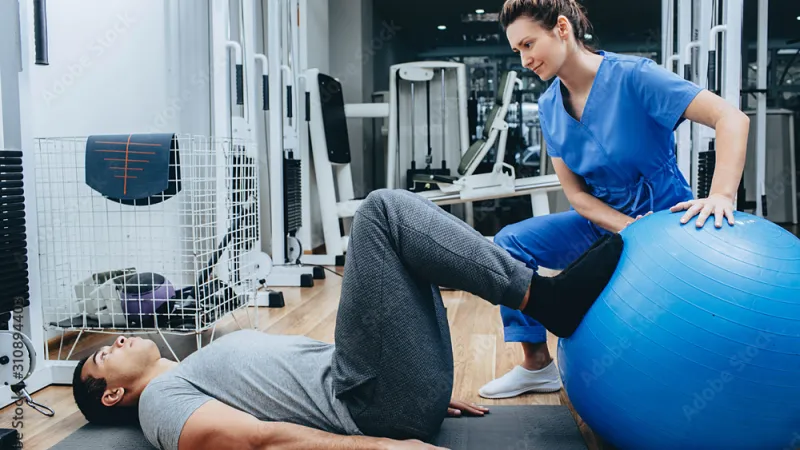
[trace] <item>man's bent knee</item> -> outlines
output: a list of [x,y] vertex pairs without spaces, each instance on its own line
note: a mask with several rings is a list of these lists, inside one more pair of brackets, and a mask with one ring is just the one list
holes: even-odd
[[[358,208],[357,214],[369,218],[373,222],[383,223],[389,218],[388,208],[398,208],[398,196],[402,191],[383,188],[370,192]],[[359,222],[356,218],[354,226]]]
[[374,202],[381,202],[392,195],[393,190],[384,188],[374,190],[368,194],[365,200],[365,203]]
[[399,189],[392,189],[382,188],[369,193],[361,206],[361,209],[368,210],[374,210],[375,207],[379,211],[386,207],[397,207],[411,200],[415,194]]

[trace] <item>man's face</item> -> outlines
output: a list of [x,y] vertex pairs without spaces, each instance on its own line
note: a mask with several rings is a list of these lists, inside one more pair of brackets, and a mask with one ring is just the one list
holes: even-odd
[[[112,406],[118,404],[122,406],[132,406],[138,396],[139,392],[133,392],[135,388],[144,389],[140,381],[147,372],[149,368],[159,360],[161,356],[157,346],[150,340],[134,337],[119,336],[112,345],[101,348],[91,356],[84,366],[81,375],[83,379],[89,376],[98,379],[105,379],[107,387],[102,399],[104,406]],[[136,394],[133,396],[125,394]]]

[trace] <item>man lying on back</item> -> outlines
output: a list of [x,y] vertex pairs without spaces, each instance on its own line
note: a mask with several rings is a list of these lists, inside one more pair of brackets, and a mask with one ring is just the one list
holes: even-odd
[[139,422],[147,439],[158,448],[172,450],[294,448],[337,449],[435,449],[424,442],[434,437],[446,415],[483,415],[487,409],[450,400],[453,386],[453,356],[447,317],[438,286],[468,291],[494,304],[524,311],[561,338],[572,334],[615,270],[624,244],[618,234],[605,236],[556,278],[541,277],[464,223],[420,196],[401,190],[380,190],[370,194],[354,216],[333,345],[298,336],[273,335],[249,330],[230,333],[178,363],[162,358],[156,345],[150,340],[122,337],[78,363],[73,380],[74,395],[79,408],[90,422],[114,424]]

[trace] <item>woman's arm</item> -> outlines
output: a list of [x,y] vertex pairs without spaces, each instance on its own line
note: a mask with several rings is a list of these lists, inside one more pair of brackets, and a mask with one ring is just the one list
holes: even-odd
[[699,123],[714,129],[716,136],[716,162],[710,195],[719,194],[728,197],[731,201],[735,199],[744,168],[750,120],[745,114],[720,97],[708,91],[702,91],[689,105],[684,115],[688,120]]
[[688,120],[699,123],[714,129],[716,136],[716,156],[715,169],[708,198],[679,203],[670,210],[674,211],[687,210],[681,220],[684,224],[698,213],[697,226],[702,227],[708,217],[714,213],[716,226],[721,227],[723,216],[727,217],[729,224],[733,224],[734,202],[744,169],[749,128],[749,118],[738,109],[713,93],[704,90],[697,95],[687,108],[683,116]]
[[612,232],[618,233],[634,220],[634,219],[612,208],[602,201],[590,194],[582,178],[577,175],[568,168],[561,158],[552,157],[553,166],[568,200],[576,212],[602,228]]

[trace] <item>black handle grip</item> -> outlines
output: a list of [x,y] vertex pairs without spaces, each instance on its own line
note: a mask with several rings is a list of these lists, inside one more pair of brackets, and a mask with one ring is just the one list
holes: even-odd
[[287,115],[288,119],[293,117],[293,112],[292,91],[292,86],[288,84],[287,89]]
[[690,81],[691,79],[691,65],[689,64],[685,64],[684,67],[684,79]]
[[243,71],[243,64],[236,64],[236,105],[244,105],[244,94]]
[[310,108],[311,100],[310,93],[306,91],[305,96],[305,106],[306,116],[305,118],[306,122],[310,122]]
[[768,214],[768,207],[767,196],[763,194],[762,195],[761,201],[762,203],[762,215],[766,217]]
[[48,35],[47,30],[46,0],[33,0],[34,10],[34,24],[35,46],[35,64],[40,65],[49,65]]
[[262,82],[264,85],[264,111],[269,111],[269,75],[263,75],[262,78],[263,78]]
[[716,57],[716,50],[710,50],[708,57],[708,90],[715,93],[717,89],[716,85],[717,80]]

